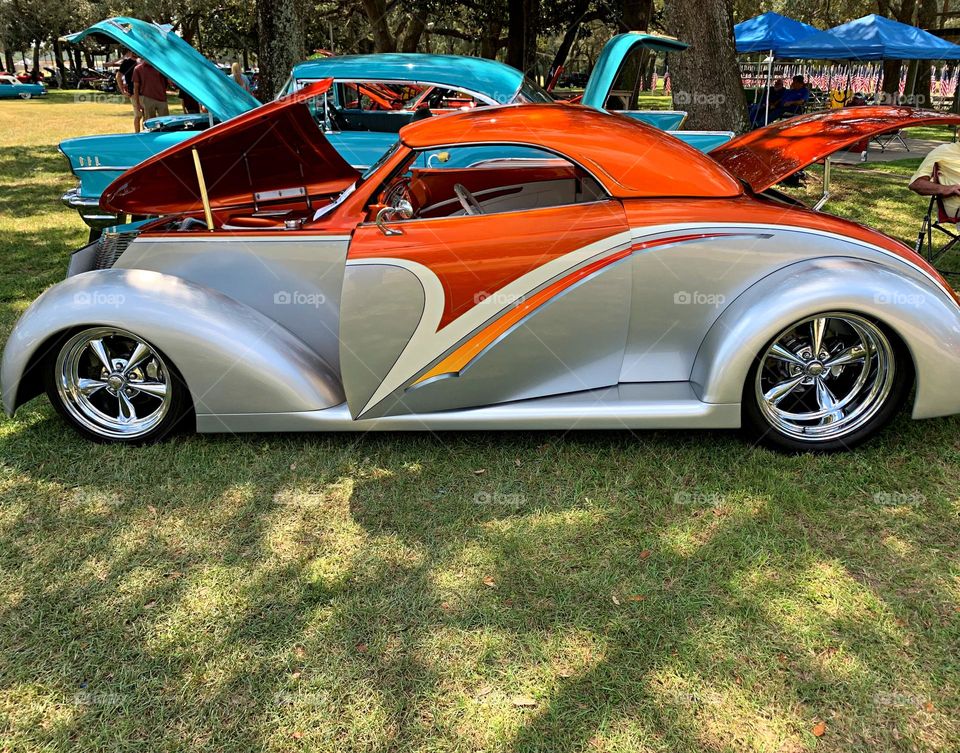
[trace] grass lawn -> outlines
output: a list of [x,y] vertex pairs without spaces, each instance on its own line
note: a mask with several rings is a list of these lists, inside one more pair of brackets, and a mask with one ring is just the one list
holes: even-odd
[[[71,433],[42,398],[0,424],[0,751],[621,751],[957,751],[960,746],[960,420],[898,421],[880,440],[855,453],[828,457],[785,457],[751,447],[732,433],[519,433],[188,437],[142,449],[94,446]],[[46,101],[0,102],[0,339],[4,341],[16,317],[41,290],[62,278],[68,252],[85,240],[84,226],[57,199],[73,182],[54,146],[65,136],[129,129],[127,106],[82,102],[57,91]],[[833,209],[910,239],[919,223],[924,201],[906,192],[902,175],[872,167],[835,171]]]

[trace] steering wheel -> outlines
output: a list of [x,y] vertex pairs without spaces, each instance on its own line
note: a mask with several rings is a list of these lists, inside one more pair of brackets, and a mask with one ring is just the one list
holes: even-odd
[[459,201],[467,215],[480,215],[485,213],[474,195],[466,188],[462,184],[456,183],[453,187]]
[[412,200],[409,188],[411,177],[397,179],[385,192],[381,203],[392,207],[396,207],[399,201],[406,199],[408,201]]

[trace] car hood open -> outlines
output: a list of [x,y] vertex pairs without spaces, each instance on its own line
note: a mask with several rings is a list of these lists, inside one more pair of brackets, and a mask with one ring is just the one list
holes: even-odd
[[609,95],[626,61],[636,48],[643,47],[656,51],[672,52],[683,52],[689,45],[674,38],[653,35],[640,32],[625,32],[614,37],[604,46],[589,78],[580,103],[598,109],[604,109]]
[[151,23],[130,17],[118,16],[101,21],[82,31],[62,37],[63,41],[76,43],[90,36],[104,36],[131,50],[150,64],[206,108],[217,120],[225,121],[259,106],[259,101],[174,32],[170,26]]
[[888,132],[910,127],[928,125],[941,126],[960,125],[960,116],[903,107],[881,105],[854,107],[812,113],[777,122],[738,137],[711,151],[709,155],[759,193],[835,152],[849,147],[860,141]]
[[217,210],[336,193],[354,183],[360,176],[327,141],[309,109],[309,100],[326,93],[332,85],[332,79],[326,79],[207,130],[148,159],[124,173],[106,188],[101,198],[101,207],[111,211],[150,215],[200,212],[203,207],[193,152],[198,155],[212,209]]

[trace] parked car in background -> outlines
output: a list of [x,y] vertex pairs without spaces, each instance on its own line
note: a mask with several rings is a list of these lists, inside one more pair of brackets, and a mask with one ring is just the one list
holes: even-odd
[[165,215],[76,251],[66,280],[46,290],[24,313],[9,336],[0,373],[7,414],[44,391],[65,420],[93,441],[138,442],[161,439],[183,425],[203,432],[536,429],[744,428],[752,439],[788,451],[847,450],[875,435],[910,401],[915,419],[960,413],[960,298],[931,266],[905,245],[867,227],[815,211],[770,189],[776,183],[851,140],[899,127],[960,124],[960,117],[881,107],[812,115],[740,137],[710,156],[638,120],[575,105],[474,108],[412,123],[376,165],[361,175],[316,127],[315,109],[336,84],[327,79],[206,131],[137,165],[105,190],[103,207],[117,213]]
[[[456,55],[399,54],[334,56],[305,61],[294,68],[284,94],[318,80],[332,77],[336,84],[314,110],[318,125],[327,135],[328,142],[354,166],[362,170],[376,162],[396,141],[398,129],[413,120],[421,110],[444,112],[463,107],[482,107],[500,104],[553,102],[549,94],[514,68],[491,60]],[[64,203],[77,210],[92,229],[91,236],[123,219],[100,208],[100,195],[106,186],[128,168],[218,122],[246,113],[261,103],[168,28],[123,16],[102,21],[64,40],[76,43],[92,35],[102,36],[133,50],[208,109],[207,115],[173,115],[147,121],[145,133],[82,137],[62,142],[60,146],[80,184],[63,195]],[[638,33],[620,34],[609,41],[598,60],[582,103],[603,109],[626,58],[641,47],[656,51],[682,52],[686,45],[676,40]],[[682,112],[642,110],[623,113],[667,130],[679,128],[686,114]],[[732,133],[680,131],[676,135],[705,152],[730,139]]]
[[47,95],[47,88],[43,84],[23,83],[15,77],[10,75],[0,75],[0,99],[9,99],[18,98],[26,100],[36,97]]

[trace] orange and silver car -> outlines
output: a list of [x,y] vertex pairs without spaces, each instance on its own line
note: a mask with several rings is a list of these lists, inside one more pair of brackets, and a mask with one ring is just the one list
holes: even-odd
[[44,391],[65,419],[91,439],[123,442],[157,440],[182,425],[204,432],[531,429],[743,428],[754,438],[788,451],[848,449],[876,433],[910,400],[915,419],[960,413],[960,301],[945,280],[910,248],[869,228],[807,208],[773,189],[777,182],[832,151],[877,132],[923,123],[953,124],[958,118],[897,108],[862,108],[800,117],[747,135],[708,155],[633,119],[574,105],[525,105],[479,109],[432,118],[404,127],[397,145],[361,176],[318,133],[307,102],[330,87],[329,79],[207,131],[127,171],[105,191],[108,211],[165,216],[106,236],[73,254],[69,276],[35,301],[18,322],[3,353],[2,388],[7,413]]

